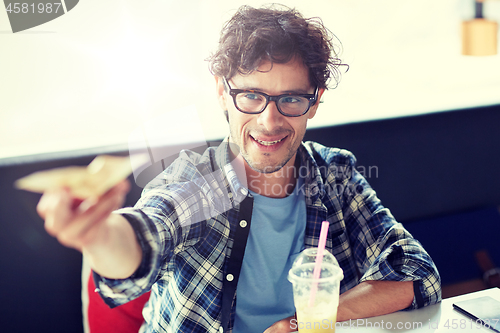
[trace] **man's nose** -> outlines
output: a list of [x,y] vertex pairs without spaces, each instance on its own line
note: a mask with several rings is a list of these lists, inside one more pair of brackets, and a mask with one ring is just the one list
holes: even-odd
[[283,126],[283,120],[284,116],[278,111],[277,106],[275,101],[270,101],[264,110],[264,111],[258,114],[258,124],[265,127],[268,132],[272,132],[276,128]]

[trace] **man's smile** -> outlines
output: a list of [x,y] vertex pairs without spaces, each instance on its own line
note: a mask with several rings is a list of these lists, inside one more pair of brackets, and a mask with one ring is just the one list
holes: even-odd
[[282,136],[273,136],[269,137],[261,135],[249,135],[250,139],[259,150],[263,150],[267,152],[271,151],[275,151],[279,149],[284,144],[286,140],[289,136],[288,135]]

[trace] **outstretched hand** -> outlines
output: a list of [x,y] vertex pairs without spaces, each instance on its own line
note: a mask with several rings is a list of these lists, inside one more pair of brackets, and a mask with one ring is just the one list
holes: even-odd
[[66,246],[82,251],[83,247],[105,236],[102,232],[104,232],[103,224],[113,211],[121,207],[130,188],[130,183],[126,180],[121,182],[101,196],[97,198],[91,198],[84,200],[78,199],[73,197],[68,189],[63,188],[46,192],[41,198],[37,206],[37,212],[45,221],[45,229],[51,235],[57,238],[60,243]]
[[121,207],[130,186],[129,181],[123,181],[104,194],[96,198],[83,200],[75,199],[67,189],[60,189],[44,193],[37,207],[38,214],[45,220],[45,227],[48,233],[57,238],[61,244],[78,250],[84,254],[92,269],[103,277],[114,279],[123,279],[132,275],[139,266],[142,259],[142,249],[138,243],[134,230],[128,221],[119,214],[112,214],[113,211]]

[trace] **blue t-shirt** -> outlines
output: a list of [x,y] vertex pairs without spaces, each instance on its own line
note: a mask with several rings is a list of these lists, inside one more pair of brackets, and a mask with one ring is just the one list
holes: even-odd
[[303,190],[303,181],[300,177],[293,193],[286,198],[269,198],[251,192],[254,198],[254,203],[250,230],[237,288],[236,314],[233,332],[244,333],[262,332],[277,321],[293,315],[295,311],[293,300],[292,284],[287,280],[288,273],[294,260],[303,248],[306,222],[306,208]]

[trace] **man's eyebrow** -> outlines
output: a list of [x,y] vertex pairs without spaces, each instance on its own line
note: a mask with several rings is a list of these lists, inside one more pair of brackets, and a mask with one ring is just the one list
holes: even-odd
[[[279,95],[284,94],[296,94],[300,95],[305,94],[312,94],[314,93],[310,93],[307,89],[299,89],[301,88],[298,89],[282,91]],[[269,95],[266,91],[260,88],[248,86],[243,86],[240,88],[237,89],[244,90],[253,90],[253,91],[265,93]]]
[[296,89],[298,90],[292,90],[281,92],[284,94],[292,93],[295,94],[314,94],[307,91],[309,90],[300,89]]

